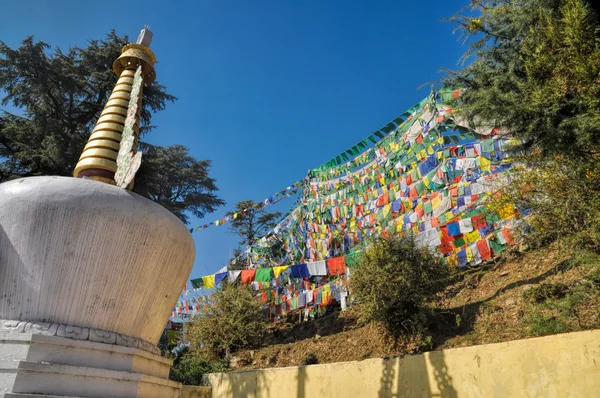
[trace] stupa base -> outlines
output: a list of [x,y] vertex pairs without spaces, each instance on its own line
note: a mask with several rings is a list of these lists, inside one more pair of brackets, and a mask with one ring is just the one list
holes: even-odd
[[182,384],[167,379],[172,362],[160,356],[140,349],[90,341],[81,341],[62,337],[37,334],[2,332],[0,336],[0,397],[34,397],[38,395],[70,397],[116,397],[120,398],[139,397],[178,397]]

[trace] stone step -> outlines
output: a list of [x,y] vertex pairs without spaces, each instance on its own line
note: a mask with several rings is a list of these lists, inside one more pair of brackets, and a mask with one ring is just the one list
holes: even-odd
[[[168,378],[170,367],[172,362],[165,358],[140,349],[110,344],[37,334],[23,334],[9,333],[0,331],[0,359],[5,360],[56,364],[87,367],[144,374],[164,379]],[[0,392],[2,390],[0,382]]]
[[132,398],[136,397],[145,398],[178,398],[180,384],[167,379],[135,373],[86,367],[22,361],[0,361],[0,373],[5,377],[14,377],[11,393],[27,394],[40,397],[44,394],[52,394],[59,396],[107,398]]

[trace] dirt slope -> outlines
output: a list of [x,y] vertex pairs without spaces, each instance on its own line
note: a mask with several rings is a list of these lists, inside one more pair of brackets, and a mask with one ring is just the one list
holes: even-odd
[[[343,313],[335,313],[312,322],[273,325],[263,347],[238,353],[230,363],[233,369],[291,366],[305,364],[336,362],[412,354],[432,349],[440,349],[498,342],[547,334],[600,327],[600,287],[586,280],[586,276],[600,269],[598,258],[570,260],[555,247],[543,250],[508,254],[494,263],[481,268],[462,270],[457,282],[450,286],[429,304],[435,315],[428,329],[424,333],[405,336],[394,341],[380,324],[360,325],[357,320],[357,308],[351,308]],[[536,301],[525,297],[528,290],[545,292],[546,286],[558,286],[566,293]]]

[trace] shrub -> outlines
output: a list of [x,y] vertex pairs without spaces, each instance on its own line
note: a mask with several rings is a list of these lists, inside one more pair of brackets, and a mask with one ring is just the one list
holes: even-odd
[[184,356],[184,357],[175,362],[170,372],[169,379],[180,382],[186,385],[203,385],[203,378],[204,374],[216,372],[222,372],[228,370],[227,361],[223,359],[211,361]]
[[187,325],[184,339],[190,343],[190,353],[195,357],[208,359],[226,357],[230,354],[240,349],[258,344],[265,334],[267,321],[263,314],[261,301],[252,296],[250,289],[243,289],[239,286],[225,283],[222,287],[214,293],[214,301],[208,305],[204,312]]
[[524,237],[525,243],[532,247],[541,247],[557,240],[563,241],[565,247],[575,252],[582,250],[600,253],[600,163],[592,154],[588,160],[573,160],[560,156],[546,157],[539,155],[531,155],[519,159],[522,166],[512,177],[512,183],[505,188],[502,195],[498,195],[490,207],[497,208],[507,203],[513,203],[522,211],[532,211],[532,215],[527,220],[528,228]]
[[441,258],[437,257],[428,248],[418,248],[413,239],[394,236],[388,239],[377,239],[366,250],[359,265],[353,273],[350,280],[352,293],[361,305],[361,317],[363,321],[383,321],[391,334],[397,335],[403,330],[415,329],[422,321],[422,313],[421,309],[425,300],[442,289],[447,283],[450,272],[448,267]]
[[564,297],[568,291],[568,287],[562,283],[552,284],[545,284],[545,283],[538,286],[532,288],[524,292],[523,297],[527,300],[538,303],[544,302],[549,299],[556,299]]

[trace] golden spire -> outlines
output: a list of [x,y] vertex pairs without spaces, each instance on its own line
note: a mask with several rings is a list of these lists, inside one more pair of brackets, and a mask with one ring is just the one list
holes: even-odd
[[[152,83],[156,78],[154,67],[156,60],[154,53],[149,48],[153,33],[147,28],[143,28],[135,44],[131,43],[124,46],[121,54],[113,64],[113,71],[118,76],[118,80],[95,126],[75,168],[73,176],[77,178],[85,177],[109,183],[115,184],[115,173],[117,169],[117,156],[119,152],[120,144],[125,122],[127,116],[136,67],[141,65],[141,69],[144,86]],[[134,146],[135,151],[139,134],[139,123],[142,95],[139,95],[135,124],[133,129],[135,137]]]

